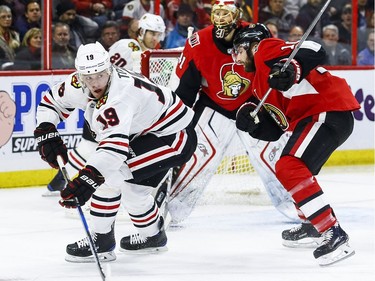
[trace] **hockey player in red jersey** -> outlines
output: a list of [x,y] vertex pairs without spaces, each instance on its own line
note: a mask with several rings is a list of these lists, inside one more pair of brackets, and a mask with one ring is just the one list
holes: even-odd
[[[79,170],[78,175],[61,192],[63,207],[74,207],[74,196],[82,206],[91,198],[90,217],[92,236],[101,260],[108,261],[116,259],[114,251],[116,243],[114,229],[115,219],[121,203],[128,212],[130,219],[138,233],[123,237],[120,243],[120,250],[136,252],[143,251],[161,251],[166,249],[167,239],[158,207],[151,193],[166,176],[170,168],[184,163],[190,159],[196,147],[196,134],[191,124],[193,113],[169,88],[158,86],[143,76],[112,65],[108,53],[99,42],[79,46],[75,63],[77,71],[68,76],[63,82],[56,85],[45,94],[37,110],[37,127],[34,132],[41,157],[53,167],[58,167],[56,159],[60,154],[67,163],[66,148],[56,129],[56,125],[67,118],[74,109],[79,108],[85,110],[85,118],[98,144],[95,151],[90,154],[84,167]],[[67,260],[74,262],[94,261],[87,237],[67,246]]]
[[352,133],[354,122],[352,111],[359,109],[359,105],[345,80],[332,75],[325,69],[318,65],[324,63],[325,51],[319,44],[311,41],[305,41],[285,70],[281,72],[282,67],[298,42],[287,42],[265,36],[261,25],[251,25],[235,35],[234,42],[234,48],[233,57],[236,63],[243,65],[246,71],[255,72],[252,92],[258,101],[263,98],[268,89],[272,89],[262,108],[255,117],[249,114],[257,107],[254,103],[247,103],[241,107],[237,114],[236,124],[239,129],[247,132],[255,138],[266,140],[276,140],[286,131],[292,132],[291,136],[283,149],[280,159],[276,162],[276,176],[293,198],[302,222],[299,226],[282,232],[283,245],[289,247],[315,246],[314,256],[320,265],[328,265],[353,255],[354,251],[348,244],[349,237],[341,227],[331,207],[325,200],[323,192],[315,177],[334,150],[342,144]]
[[214,3],[211,14],[212,25],[193,34],[187,41],[176,69],[177,79],[176,93],[182,99],[184,103],[193,108],[195,112],[194,122],[198,137],[198,146],[193,158],[177,171],[173,183],[168,204],[168,208],[174,222],[182,221],[190,214],[199,198],[220,164],[227,149],[231,144],[233,139],[238,137],[246,150],[252,164],[256,171],[260,176],[273,203],[278,210],[288,217],[290,213],[294,216],[294,208],[289,195],[277,180],[272,170],[273,163],[266,163],[260,158],[260,153],[268,144],[270,148],[277,145],[256,140],[236,129],[234,120],[239,107],[251,98],[252,73],[246,73],[243,68],[233,62],[230,52],[234,35],[250,23],[240,20],[242,11],[240,7],[241,1],[225,0],[219,0]]

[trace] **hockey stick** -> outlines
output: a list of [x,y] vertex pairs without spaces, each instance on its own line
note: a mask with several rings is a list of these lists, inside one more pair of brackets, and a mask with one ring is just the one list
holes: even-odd
[[[293,59],[303,43],[307,38],[310,34],[312,30],[313,29],[328,6],[330,4],[331,0],[327,0],[325,4],[321,9],[312,22],[306,31],[303,35],[298,43],[290,55],[280,71],[280,72],[284,72],[285,70],[289,65],[292,60]],[[250,114],[250,115],[253,119],[254,117],[255,123],[259,123],[259,119],[255,117],[259,111],[264,104],[265,102],[272,90],[270,87],[264,96],[260,101],[254,110]],[[271,117],[280,125],[278,119],[277,121],[273,114],[271,114]],[[271,78],[275,75],[280,74],[277,72],[270,74],[270,78]]]
[[[75,196],[74,200],[82,222],[89,241],[89,245],[92,252],[95,258],[99,271],[101,277],[103,281],[107,280],[100,262],[96,248],[89,230],[88,224],[77,198]],[[64,178],[67,183],[71,182],[70,181],[70,178],[68,174],[62,159],[61,156],[58,156],[57,159],[58,164]]]

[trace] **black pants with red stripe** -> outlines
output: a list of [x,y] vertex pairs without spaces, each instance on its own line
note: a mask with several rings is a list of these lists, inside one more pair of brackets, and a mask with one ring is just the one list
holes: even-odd
[[157,151],[160,147],[171,146],[176,142],[177,134],[167,136],[159,137],[152,134],[149,134],[136,138],[130,142],[130,159],[138,158],[141,162],[144,159],[146,164],[140,169],[134,171],[130,168],[132,171],[133,179],[126,182],[128,182],[148,186],[157,187],[157,186],[165,176],[170,168],[183,165],[185,163],[192,157],[197,145],[197,137],[195,131],[191,123],[185,130],[185,134],[187,135],[187,140],[180,149],[180,153],[176,153],[169,157],[163,158],[157,161],[153,161],[152,157],[142,155],[148,155],[153,151]]
[[308,117],[302,120],[298,123],[284,149],[281,156],[290,155],[301,159],[306,165],[313,175],[317,175],[322,167],[334,151],[347,140],[353,131],[354,121],[353,115],[351,111],[344,111],[342,112],[326,112],[324,118],[321,114]]

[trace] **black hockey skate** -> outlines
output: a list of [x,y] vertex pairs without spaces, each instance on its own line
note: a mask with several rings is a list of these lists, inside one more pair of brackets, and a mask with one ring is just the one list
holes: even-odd
[[[107,262],[115,260],[116,258],[114,251],[116,245],[114,231],[114,226],[109,233],[104,234],[96,233],[91,233],[92,238],[94,242],[100,261]],[[91,251],[88,237],[86,237],[72,244],[67,245],[66,251],[67,255],[65,259],[66,261],[79,263],[90,262],[96,262],[95,258]]]
[[333,226],[327,230],[322,234],[323,240],[321,244],[313,253],[315,258],[321,266],[327,266],[349,257],[355,254],[355,251],[350,247],[348,243],[349,237],[345,231],[339,226]]
[[167,237],[164,228],[164,222],[162,217],[160,217],[160,229],[159,233],[151,237],[145,237],[147,238],[142,237],[139,233],[130,235],[131,236],[126,236],[121,239],[120,246],[120,250],[130,252],[136,253],[159,252],[168,250],[166,246],[167,242]]
[[319,245],[322,240],[321,235],[315,228],[312,224],[308,223],[302,223],[302,224],[282,232],[282,244],[287,247],[296,248],[315,248]]
[[66,182],[60,170],[59,170],[57,174],[55,176],[47,186],[47,191],[41,196],[45,197],[56,196],[60,196],[60,191],[65,188],[66,184]]

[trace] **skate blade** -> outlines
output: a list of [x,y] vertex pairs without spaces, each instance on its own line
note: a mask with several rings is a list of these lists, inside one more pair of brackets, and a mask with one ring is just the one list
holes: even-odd
[[298,240],[294,241],[288,240],[282,240],[282,245],[289,248],[312,248],[316,249],[321,243],[322,241],[322,237],[314,238],[308,237],[310,238],[305,238]]
[[157,254],[162,253],[168,251],[168,250],[167,246],[161,246],[163,247],[158,247],[142,249],[138,250],[130,250],[124,249],[120,247],[119,250],[124,253],[138,255],[153,254]]
[[56,197],[60,196],[60,191],[54,191],[46,190],[48,191],[44,191],[46,192],[42,194],[42,197]]
[[[95,263],[96,261],[95,257],[93,255],[86,257],[82,257],[74,256],[67,254],[65,258],[65,259],[67,262],[78,263]],[[116,260],[117,257],[113,251],[109,252],[101,253],[98,253],[98,257],[101,263],[102,262],[108,262]]]
[[319,265],[325,267],[323,266],[328,266],[345,259],[350,257],[355,254],[355,250],[351,248],[348,243],[344,243],[344,244],[340,246],[334,251],[333,252],[320,257],[317,260]]

